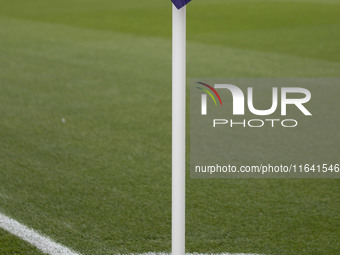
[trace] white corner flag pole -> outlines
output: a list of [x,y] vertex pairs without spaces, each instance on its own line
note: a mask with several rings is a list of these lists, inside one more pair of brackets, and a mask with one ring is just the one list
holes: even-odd
[[185,6],[179,10],[173,5],[172,12],[172,95],[172,255],[185,255],[185,115],[186,109],[185,105],[186,99],[186,14],[186,8]]

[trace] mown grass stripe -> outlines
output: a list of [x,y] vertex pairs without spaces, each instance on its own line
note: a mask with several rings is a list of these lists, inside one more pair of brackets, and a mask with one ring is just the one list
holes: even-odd
[[[36,231],[1,213],[0,214],[0,227],[23,240],[34,246],[43,252],[52,255],[82,255],[62,245],[57,243],[50,238],[41,234]],[[221,253],[217,254],[210,254],[213,255],[258,255],[260,254],[230,253]],[[150,253],[134,254],[130,255],[170,255],[170,253],[164,253],[148,252]],[[187,255],[207,255],[209,254],[195,253],[187,253]]]

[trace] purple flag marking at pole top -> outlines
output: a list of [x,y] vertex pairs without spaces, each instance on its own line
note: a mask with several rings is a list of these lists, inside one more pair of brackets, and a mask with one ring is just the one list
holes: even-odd
[[191,1],[192,0],[172,0],[173,4],[175,5],[177,9],[180,9]]

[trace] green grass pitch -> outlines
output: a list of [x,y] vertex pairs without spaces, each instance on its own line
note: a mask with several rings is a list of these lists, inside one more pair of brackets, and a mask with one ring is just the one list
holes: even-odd
[[[0,0],[0,211],[85,255],[150,252],[169,252],[171,248],[171,0],[102,0],[61,0],[57,1],[35,0]],[[340,1],[332,0],[265,1],[255,0],[193,0],[188,7],[187,77],[220,77],[340,77]],[[243,252],[280,255],[340,255],[340,180],[202,180],[190,179],[188,174],[187,183],[186,248],[188,252],[214,253],[227,252]],[[41,254],[35,248],[0,230],[0,254]]]

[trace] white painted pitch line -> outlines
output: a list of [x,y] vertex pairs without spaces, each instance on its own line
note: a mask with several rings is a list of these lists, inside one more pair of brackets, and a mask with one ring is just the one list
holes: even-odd
[[[34,246],[41,251],[47,254],[52,255],[82,255],[62,245],[57,243],[50,238],[41,234],[34,230],[24,225],[13,219],[12,219],[1,213],[0,214],[0,228],[1,228],[16,236]],[[221,253],[217,254],[209,253],[204,254],[202,253],[186,253],[186,255],[259,255],[261,254],[239,253]],[[129,255],[171,255],[171,253],[164,253],[148,252],[150,253],[132,254]]]
[[10,218],[0,213],[0,227],[12,234],[29,243],[34,246],[41,251],[47,254],[54,255],[80,255],[79,253],[75,252],[68,248],[62,245],[55,242],[51,239],[22,224],[17,221]]
[[[186,255],[260,255],[262,254],[246,253],[186,253]],[[151,252],[147,252],[149,253],[135,254],[129,254],[132,255],[171,255],[171,253],[163,253]]]

